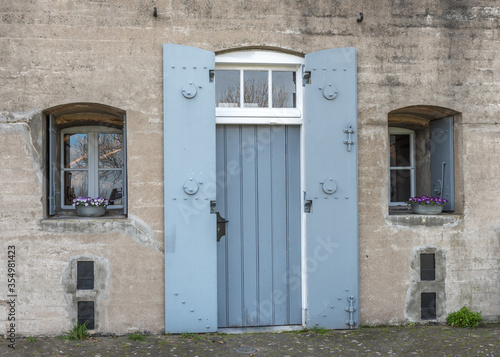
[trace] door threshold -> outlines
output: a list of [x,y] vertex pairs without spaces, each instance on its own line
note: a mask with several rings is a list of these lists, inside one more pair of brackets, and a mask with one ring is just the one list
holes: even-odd
[[243,327],[223,328],[219,328],[217,332],[219,333],[232,334],[256,333],[275,332],[301,331],[305,328],[301,325],[286,325],[282,326],[270,326],[248,327]]

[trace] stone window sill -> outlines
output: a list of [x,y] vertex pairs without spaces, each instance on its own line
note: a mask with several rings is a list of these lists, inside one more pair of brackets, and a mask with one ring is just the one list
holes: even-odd
[[387,225],[394,227],[435,227],[452,228],[458,225],[463,216],[452,213],[444,213],[437,215],[422,215],[413,213],[411,210],[390,210],[385,218]]
[[50,232],[67,232],[90,233],[106,233],[110,231],[124,230],[128,220],[126,216],[113,216],[91,217],[81,217],[74,215],[61,215],[40,220],[39,225],[42,230]]
[[70,233],[103,234],[114,232],[124,233],[128,235],[135,241],[141,245],[155,249],[160,250],[161,244],[157,241],[155,233],[148,224],[137,217],[129,214],[128,216],[120,215],[107,215],[100,217],[81,217],[74,215],[63,215],[39,220],[38,225],[41,230],[47,232],[70,234]]
[[84,217],[71,213],[63,213],[65,214],[60,214],[56,215],[43,219],[48,221],[51,220],[86,220],[90,219],[95,220],[118,219],[126,219],[127,217],[126,215],[122,214],[107,214],[103,216],[97,217]]

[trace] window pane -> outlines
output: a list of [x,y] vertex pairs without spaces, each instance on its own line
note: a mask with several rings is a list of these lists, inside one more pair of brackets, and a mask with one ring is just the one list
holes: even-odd
[[64,203],[66,205],[73,205],[73,199],[80,196],[87,197],[88,195],[88,174],[86,170],[84,171],[64,171],[64,198],[65,196]]
[[98,141],[99,148],[98,149],[99,155],[99,159],[98,168],[122,168],[123,164],[122,139],[122,134],[99,134]]
[[216,103],[216,107],[240,107],[240,71],[228,71],[220,70],[215,72]]
[[109,205],[122,205],[122,170],[99,170],[99,196],[110,200]]
[[268,71],[244,71],[244,107],[268,107]]
[[88,138],[87,134],[64,134],[64,168],[87,168],[88,164]]
[[296,91],[295,76],[295,72],[291,71],[272,71],[272,87],[273,102],[272,106],[275,108],[292,108],[296,107],[295,95]]
[[410,176],[411,172],[410,170],[391,170],[390,175],[390,186],[391,202],[407,202],[411,195],[411,180]]
[[410,136],[405,134],[390,134],[390,167],[400,166],[410,166]]

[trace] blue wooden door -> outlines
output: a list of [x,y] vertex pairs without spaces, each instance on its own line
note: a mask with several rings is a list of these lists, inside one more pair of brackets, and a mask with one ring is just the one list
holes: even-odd
[[304,127],[305,133],[305,181],[306,219],[306,259],[305,263],[307,274],[307,314],[306,325],[310,328],[315,326],[340,329],[358,326],[359,320],[358,265],[358,227],[357,142],[357,87],[356,50],[352,47],[315,52],[307,55],[304,71],[305,91]]
[[[302,286],[305,285],[306,326],[332,328],[357,327],[359,322],[357,176],[356,50],[352,48],[320,51],[306,55],[304,71],[304,146],[300,148],[300,128],[292,126],[223,126],[215,128],[215,90],[210,71],[215,68],[213,52],[179,45],[164,45],[164,150],[165,210],[165,316],[166,332],[203,332],[216,331],[218,326],[231,327],[300,324],[302,320]],[[218,244],[216,238],[216,216],[211,213],[210,201],[216,201],[214,209],[228,220],[226,234]],[[301,254],[301,207],[306,211],[305,252]],[[305,193],[300,190],[300,149],[304,150]],[[301,280],[303,270],[308,278],[305,282]]]
[[218,244],[218,319],[220,327],[234,327],[302,324],[301,278],[300,203],[300,128],[296,126],[250,126],[227,125],[217,127],[217,204],[215,208],[227,221],[226,234]]
[[164,45],[164,153],[165,257],[165,321],[167,333],[192,332],[208,332],[217,330],[217,297],[216,224],[215,217],[210,212],[210,201],[215,199],[215,87],[210,75],[215,65],[215,53],[191,47],[175,45]]

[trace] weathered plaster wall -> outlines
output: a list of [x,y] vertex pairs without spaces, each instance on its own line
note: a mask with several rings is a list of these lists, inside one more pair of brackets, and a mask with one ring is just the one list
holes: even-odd
[[[332,47],[354,47],[358,49],[359,186],[361,302],[361,323],[405,323],[406,296],[412,280],[411,259],[414,247],[430,245],[446,251],[446,310],[453,311],[466,304],[492,319],[500,317],[500,223],[498,202],[500,167],[497,163],[500,150],[499,130],[499,11],[495,0],[452,1],[356,0],[281,1],[163,0],[143,1],[121,0],[72,0],[46,1],[0,2],[0,242],[17,247],[19,334],[56,334],[71,326],[60,278],[71,256],[90,254],[108,259],[110,268],[109,304],[104,331],[125,332],[133,328],[161,331],[163,324],[163,238],[162,43],[176,43],[218,51],[246,46],[270,46],[305,53]],[[52,224],[43,220],[41,135],[30,135],[29,130],[41,130],[36,122],[42,109],[70,102],[98,102],[119,108],[127,112],[129,223],[109,223],[115,228],[86,228],[68,223]],[[434,225],[402,224],[387,218],[387,116],[390,111],[412,105],[432,105],[448,108],[462,114],[455,128],[457,217],[454,224]],[[136,234],[126,230],[139,221],[153,243],[145,247]],[[359,12],[364,12],[364,22],[356,23]],[[6,276],[6,265],[0,264],[0,275]],[[152,17],[153,5],[158,8],[158,18]],[[6,316],[5,302],[0,309],[0,316]]]

